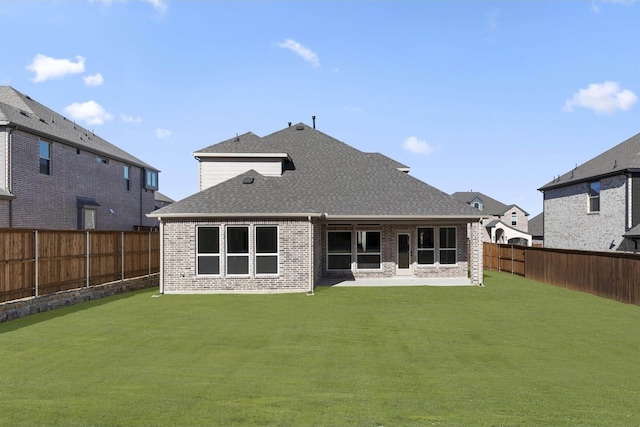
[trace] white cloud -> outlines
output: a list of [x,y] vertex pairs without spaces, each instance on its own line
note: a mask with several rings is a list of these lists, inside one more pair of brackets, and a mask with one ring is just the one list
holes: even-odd
[[92,125],[99,125],[103,124],[107,121],[111,120],[113,116],[105,111],[105,109],[93,100],[82,103],[74,103],[66,107],[65,110],[74,120],[83,121]]
[[139,123],[142,121],[141,117],[137,116],[139,117],[129,116],[124,114],[120,114],[121,120],[126,123]]
[[156,137],[159,139],[167,139],[171,138],[172,134],[172,131],[165,129],[157,128],[155,131]]
[[282,42],[275,43],[278,47],[290,50],[299,56],[304,60],[310,63],[315,67],[320,67],[319,59],[316,53],[299,43],[291,39],[286,39]]
[[598,3],[605,3],[616,4],[624,6],[628,6],[633,4],[637,2],[639,0],[592,0],[592,2],[591,9],[596,13],[600,13],[600,8],[598,7]]
[[97,74],[85,76],[83,78],[85,85],[93,87],[99,86],[103,84],[104,83],[104,79],[101,73],[97,73]]
[[625,111],[632,107],[636,102],[638,98],[635,93],[627,89],[622,90],[617,82],[606,81],[600,84],[591,84],[585,89],[581,89],[574,93],[573,97],[565,102],[563,111],[572,112],[574,107],[581,107],[590,109],[599,114],[610,114],[617,110]]
[[425,141],[418,138],[414,136],[409,136],[403,143],[403,148],[406,150],[416,154],[426,155],[430,154],[437,150],[432,147]]
[[[161,13],[165,13],[168,9],[168,4],[167,0],[144,0],[144,2],[148,3],[153,6],[155,10]],[[98,2],[110,5],[113,3],[123,3],[128,0],[89,0],[90,3]]]
[[85,58],[81,56],[76,56],[76,63],[68,59],[58,59],[40,54],[37,54],[34,58],[31,64],[26,67],[26,69],[35,73],[37,75],[31,80],[37,83],[39,82],[43,82],[50,79],[61,78],[68,74],[75,74],[84,72],[85,68]]

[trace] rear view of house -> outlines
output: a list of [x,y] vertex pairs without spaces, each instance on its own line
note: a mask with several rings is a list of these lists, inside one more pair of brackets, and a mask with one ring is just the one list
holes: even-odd
[[482,242],[479,211],[435,188],[410,176],[407,167],[378,153],[364,153],[301,122],[264,137],[246,133],[195,152],[200,168],[200,192],[156,211],[148,216],[160,219],[162,254],[161,291],[167,293],[299,292],[312,290],[322,279],[389,278],[398,276],[432,278],[456,278],[465,284],[480,284],[482,280]]
[[62,229],[97,229],[128,230],[153,227],[157,226],[157,221],[145,215],[155,209],[154,193],[158,190],[158,170],[68,119],[9,86],[0,86],[0,227]]

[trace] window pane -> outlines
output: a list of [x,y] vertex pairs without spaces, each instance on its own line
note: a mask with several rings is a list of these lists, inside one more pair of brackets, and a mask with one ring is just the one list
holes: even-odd
[[277,227],[256,227],[256,253],[278,253],[277,236]]
[[198,227],[198,245],[197,252],[201,254],[204,253],[219,253],[219,227]]
[[456,251],[454,250],[441,250],[440,253],[440,263],[443,264],[456,264]]
[[227,256],[227,274],[248,274],[248,256]]
[[84,228],[87,229],[95,229],[95,210],[91,209],[84,209]]
[[198,268],[197,274],[216,274],[216,275],[220,273],[219,264],[219,256],[199,256],[198,261],[197,270]]
[[351,270],[351,255],[329,255],[328,260],[328,270]]
[[600,210],[600,198],[598,197],[592,197],[590,200],[590,212],[599,212]]
[[257,256],[256,259],[256,274],[277,274],[278,270],[278,256]]
[[600,182],[598,181],[599,182],[594,182],[590,183],[589,194],[592,196],[596,196],[600,194]]
[[328,234],[328,253],[340,253],[351,252],[351,231],[329,231]]
[[418,264],[434,264],[435,262],[434,255],[434,251],[432,250],[419,250],[418,253]]
[[370,231],[357,231],[357,249],[358,253],[371,252],[380,252],[380,232]]
[[435,248],[434,229],[432,228],[418,228],[418,248],[422,249],[429,248]]
[[40,158],[40,173],[43,174],[48,175],[50,174],[50,170],[49,166],[50,164],[49,160]]
[[227,253],[248,253],[248,227],[227,227]]
[[456,228],[440,228],[440,248],[456,248]]
[[357,269],[380,269],[380,255],[357,255]]
[[46,142],[42,141],[41,140],[39,146],[40,154],[40,158],[50,159],[50,144]]

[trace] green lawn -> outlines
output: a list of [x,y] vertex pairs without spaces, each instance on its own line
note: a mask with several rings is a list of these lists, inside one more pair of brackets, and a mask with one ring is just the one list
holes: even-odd
[[314,295],[158,295],[154,289],[112,297],[0,324],[0,426],[119,426],[286,425],[299,426],[514,425],[640,425],[640,308],[495,272],[486,272],[485,287],[319,288]]

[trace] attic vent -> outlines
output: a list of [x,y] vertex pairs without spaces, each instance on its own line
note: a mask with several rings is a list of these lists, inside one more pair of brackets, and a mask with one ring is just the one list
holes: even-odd
[[24,116],[27,117],[29,117],[28,113],[25,111],[21,109],[18,109],[19,113]]
[[304,128],[304,126],[302,125],[297,125],[296,128],[296,130],[303,130]]
[[249,176],[244,176],[242,182],[244,184],[252,184],[254,182],[254,178]]

